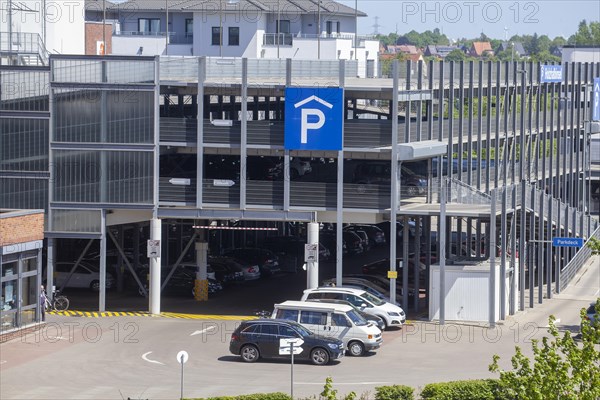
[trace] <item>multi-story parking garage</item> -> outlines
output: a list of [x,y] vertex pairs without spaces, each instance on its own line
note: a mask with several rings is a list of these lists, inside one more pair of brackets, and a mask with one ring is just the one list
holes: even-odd
[[[492,324],[563,289],[589,255],[587,248],[553,247],[553,237],[599,237],[598,222],[587,213],[591,199],[589,137],[593,133],[591,84],[599,72],[598,64],[564,64],[559,82],[545,82],[540,64],[491,62],[394,64],[392,78],[358,79],[356,61],[320,61],[169,57],[51,56],[49,67],[0,66],[2,93],[0,111],[2,146],[0,165],[0,207],[47,208],[47,283],[52,285],[56,260],[74,243],[85,243],[70,255],[76,266],[94,242],[98,244],[99,308],[104,311],[108,258],[115,257],[130,270],[145,253],[138,243],[162,238],[161,257],[150,259],[150,311],[160,312],[161,261],[168,269],[161,272],[169,277],[188,253],[196,254],[200,282],[206,280],[206,256],[209,227],[286,229],[289,223],[332,223],[335,229],[337,255],[343,254],[342,226],[347,223],[404,222],[401,247],[389,246],[390,271],[397,270],[396,258],[408,260],[417,253],[427,269],[400,270],[404,294],[419,286],[423,272],[427,278],[427,299],[402,297],[403,308],[419,309],[427,301],[430,319],[485,319]],[[303,130],[285,118],[294,110],[285,95],[298,88],[313,90],[319,100],[312,118],[306,115],[304,133],[315,136],[326,110],[340,106],[339,146],[311,148],[289,145],[288,134]],[[318,98],[328,88],[342,88],[341,102]],[[340,284],[345,261],[337,256],[335,277]],[[223,244],[248,239],[237,234],[210,249],[217,252]],[[468,303],[479,308],[475,314],[454,310]],[[172,225],[185,232],[172,247]],[[478,297],[468,300],[460,295],[476,287]],[[254,241],[260,241],[269,231],[254,230]],[[398,237],[397,224],[389,225],[389,238]],[[313,99],[294,98],[297,109]],[[116,253],[107,255],[107,243],[115,244]],[[298,165],[310,165],[311,173],[304,173]],[[412,241],[408,232],[411,222],[416,232]],[[130,241],[131,254],[124,250],[124,240]],[[140,287],[144,280],[132,273]],[[309,264],[309,276],[318,267]],[[335,128],[325,134],[337,136]]]

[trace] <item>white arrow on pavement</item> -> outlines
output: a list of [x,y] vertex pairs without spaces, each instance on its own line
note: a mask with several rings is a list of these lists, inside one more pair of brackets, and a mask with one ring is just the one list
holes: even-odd
[[154,360],[148,359],[147,356],[153,352],[151,351],[146,353],[145,353],[141,356],[143,360],[149,362],[149,363],[153,363],[162,365],[166,365],[164,363]]
[[202,330],[197,330],[190,334],[190,336],[193,336],[201,334],[213,329],[215,329],[215,326],[211,326]]

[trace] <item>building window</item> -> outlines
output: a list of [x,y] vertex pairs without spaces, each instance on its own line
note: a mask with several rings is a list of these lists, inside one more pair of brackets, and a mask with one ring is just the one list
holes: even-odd
[[229,46],[239,46],[239,27],[229,27],[228,36],[228,40]]
[[185,22],[185,36],[188,37],[192,37],[193,35],[193,19],[186,19]]
[[138,18],[138,32],[145,34],[158,34],[160,31],[160,19],[156,18]]
[[221,28],[219,27],[212,27],[212,45],[221,45],[221,39],[222,37],[221,32]]
[[283,33],[287,34],[290,33],[291,29],[290,24],[290,20],[278,20],[280,21],[276,21],[276,31],[279,33]]
[[338,21],[326,21],[326,32],[328,36],[332,36],[335,33],[337,37],[338,36],[340,35],[340,22]]

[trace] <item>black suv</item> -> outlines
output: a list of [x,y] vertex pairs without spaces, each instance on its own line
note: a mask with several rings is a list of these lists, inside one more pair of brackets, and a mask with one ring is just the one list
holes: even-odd
[[289,358],[290,355],[279,355],[280,339],[289,339],[296,338],[302,340],[302,351],[294,356],[295,359],[309,360],[316,365],[324,365],[344,356],[344,345],[341,340],[317,335],[296,322],[286,320],[270,319],[261,319],[242,322],[232,335],[229,349],[232,354],[240,355],[245,362],[255,362],[260,358]]

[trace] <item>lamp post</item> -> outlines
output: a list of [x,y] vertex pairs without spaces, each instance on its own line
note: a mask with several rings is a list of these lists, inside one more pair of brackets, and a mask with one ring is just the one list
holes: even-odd
[[354,52],[355,60],[357,60],[357,50],[358,44],[357,29],[358,15],[357,4],[358,0],[355,0],[355,30],[354,35],[355,33],[354,40]]
[[317,31],[318,51],[318,58],[320,61],[321,45],[320,41],[321,35],[321,0],[318,0],[317,8]]
[[169,34],[168,19],[169,21],[168,4],[168,0],[165,0],[166,18],[166,28],[165,47],[165,55],[168,55]]

